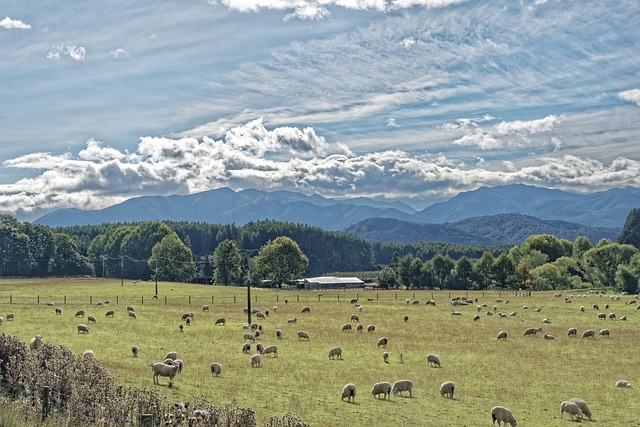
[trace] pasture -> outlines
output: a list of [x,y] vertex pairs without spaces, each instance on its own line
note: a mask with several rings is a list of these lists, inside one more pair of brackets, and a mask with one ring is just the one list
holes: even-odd
[[[96,358],[121,384],[160,389],[172,401],[188,401],[198,395],[219,406],[232,401],[255,410],[259,420],[292,412],[314,426],[430,425],[491,426],[490,407],[500,404],[511,409],[521,426],[573,425],[566,413],[560,420],[560,403],[573,397],[585,398],[593,413],[594,424],[605,426],[640,426],[640,402],[636,388],[615,388],[615,380],[624,379],[640,387],[638,344],[640,340],[640,311],[627,295],[611,302],[610,293],[599,295],[567,290],[561,298],[549,293],[535,293],[530,297],[492,291],[322,291],[251,289],[252,307],[270,313],[264,320],[251,319],[263,325],[264,333],[258,342],[278,345],[279,357],[262,356],[261,368],[250,368],[250,354],[242,353],[247,289],[159,282],[159,299],[151,300],[156,286],[150,282],[112,281],[71,279],[67,280],[0,280],[0,316],[4,317],[0,332],[18,337],[25,343],[38,333],[47,342],[65,346],[79,356],[87,349],[93,349]],[[170,389],[166,377],[154,386],[149,364],[160,360],[173,349],[186,364]],[[390,400],[375,399],[369,392],[375,381],[413,380],[413,397],[392,395]],[[340,400],[341,387],[349,381],[357,385],[355,404]],[[441,397],[437,388],[447,379],[456,383],[454,400]],[[451,295],[479,299],[467,306],[450,306]],[[194,321],[181,332],[178,327],[183,313],[194,312]],[[428,367],[426,357],[431,352],[442,358],[442,367]],[[215,361],[224,366],[221,377],[212,377],[208,366]],[[342,359],[329,360],[328,351],[337,345],[343,349]],[[543,331],[532,338],[522,336],[528,327],[543,327]],[[598,320],[597,312],[616,313],[617,320]],[[90,334],[79,334],[76,329],[78,322],[90,325]],[[588,328],[596,331],[596,338],[580,339],[580,334]],[[365,332],[356,332],[357,322],[349,322],[352,314],[358,315]],[[311,340],[298,340],[296,334],[300,329],[309,332]],[[126,305],[134,306],[138,319],[127,318]],[[387,348],[376,347],[379,337],[388,337]],[[578,338],[567,337],[568,327],[578,328]],[[597,335],[602,327],[611,330],[609,339]],[[131,357],[131,345],[140,347],[139,358]],[[59,316],[47,302],[53,302],[64,310]],[[352,332],[340,332],[344,323],[353,323]],[[501,330],[509,332],[506,340],[498,341],[496,337]],[[213,325],[218,317],[226,317],[226,326]],[[80,308],[87,312],[84,318],[73,317]],[[357,296],[362,312],[349,302]],[[104,317],[108,309],[116,310],[114,318]],[[282,341],[275,338],[277,327],[283,331]],[[97,323],[88,323],[86,315],[95,315]],[[498,309],[491,317],[485,313],[495,305]],[[375,324],[375,332],[366,332],[367,324]],[[382,352],[389,352],[389,364],[383,361]],[[16,314],[13,321],[5,320],[8,312]],[[426,300],[433,298],[437,306],[425,305]],[[108,305],[96,306],[97,301],[110,300]],[[207,313],[200,309],[205,303],[211,307]],[[543,339],[544,333],[555,336],[554,340]],[[303,306],[310,307],[310,313],[300,313]],[[476,307],[482,303],[488,304],[479,313]],[[294,325],[286,321],[295,316],[298,320]],[[563,297],[571,295],[572,302],[565,303]],[[478,322],[471,320],[476,313],[481,316]],[[420,304],[404,304],[407,298]]]

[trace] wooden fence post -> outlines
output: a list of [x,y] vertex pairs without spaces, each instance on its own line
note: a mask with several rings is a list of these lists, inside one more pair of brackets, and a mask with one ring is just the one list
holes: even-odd
[[43,421],[48,417],[49,413],[49,401],[50,387],[48,386],[44,386],[42,392],[42,419]]

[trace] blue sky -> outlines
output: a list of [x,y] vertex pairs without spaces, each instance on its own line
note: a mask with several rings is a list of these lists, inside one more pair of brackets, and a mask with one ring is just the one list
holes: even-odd
[[417,208],[481,186],[523,183],[578,192],[591,192],[626,186],[640,187],[640,54],[640,1],[599,2],[572,0],[243,0],[111,1],[107,2],[2,0],[0,18],[0,211],[30,220],[57,208],[98,209],[141,194],[187,194],[219,187],[293,190],[337,198],[361,196],[406,202]]

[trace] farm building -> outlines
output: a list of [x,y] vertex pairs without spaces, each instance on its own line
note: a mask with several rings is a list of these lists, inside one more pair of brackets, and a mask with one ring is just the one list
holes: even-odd
[[330,289],[345,289],[364,288],[364,281],[356,277],[326,277],[304,278],[304,288],[313,290]]

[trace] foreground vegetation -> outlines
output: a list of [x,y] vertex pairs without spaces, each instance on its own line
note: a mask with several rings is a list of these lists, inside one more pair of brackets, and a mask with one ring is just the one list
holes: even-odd
[[[155,283],[90,280],[0,280],[0,316],[13,311],[15,320],[0,324],[0,333],[18,337],[24,342],[39,333],[45,342],[65,346],[78,357],[85,349],[93,349],[96,359],[121,385],[152,389],[171,401],[192,401],[196,395],[222,407],[230,402],[255,410],[259,421],[293,412],[312,425],[429,425],[490,426],[490,407],[500,404],[512,409],[521,426],[559,425],[570,421],[560,419],[559,402],[577,396],[588,401],[599,426],[640,426],[640,402],[634,389],[618,389],[613,386],[619,378],[638,384],[637,343],[640,338],[640,313],[625,295],[618,301],[586,292],[572,295],[570,304],[548,292],[532,293],[488,291],[337,291],[316,292],[251,289],[252,306],[271,313],[262,323],[266,331],[260,342],[279,345],[279,358],[264,357],[260,368],[249,367],[249,355],[241,352],[246,294],[246,288],[159,283],[159,299],[151,300]],[[160,360],[170,350],[177,350],[186,367],[170,389],[165,378],[153,386],[149,364]],[[414,382],[413,398],[395,396],[389,401],[376,400],[368,393],[374,382],[410,379]],[[568,326],[580,330],[610,328],[611,338],[582,339],[566,337]],[[360,314],[360,323],[377,325],[374,333],[340,332],[352,313]],[[73,317],[78,308],[98,317],[89,334],[77,334],[76,325],[87,320]],[[355,405],[341,401],[339,395],[344,383],[353,382],[359,388]],[[628,316],[628,320],[598,320],[593,304],[612,305],[605,311]],[[455,400],[440,397],[437,389],[445,379],[456,382]],[[463,307],[451,307],[447,302],[456,295],[478,298],[478,303]],[[521,336],[525,328],[539,326],[556,340]],[[178,326],[183,312],[195,312],[194,322],[181,333]],[[426,354],[437,353],[444,363],[441,368],[427,367]],[[221,378],[210,377],[209,364],[215,361],[224,365]],[[343,360],[329,360],[326,353],[334,346],[343,347]],[[517,312],[516,316],[485,315],[495,304],[498,312]],[[300,329],[310,333],[311,341],[297,341],[295,334]],[[477,304],[487,303],[478,322],[472,320]],[[126,318],[126,305],[135,305],[137,319]],[[375,346],[381,336],[389,337],[388,349]],[[509,335],[506,341],[496,341],[496,334],[505,329]],[[47,301],[55,302],[64,312],[58,317]],[[273,331],[281,327],[285,338],[277,342]],[[349,300],[358,297],[363,309],[360,313]],[[224,315],[227,326],[214,326],[214,320]],[[131,345],[141,347],[138,359],[131,356]],[[115,319],[104,318],[108,308],[117,310]],[[390,352],[390,364],[383,363],[382,351]],[[109,306],[96,307],[94,302],[110,300]],[[209,313],[199,310],[204,303],[211,306]],[[420,304],[405,304],[405,299],[420,300]],[[438,303],[435,307],[423,303],[432,298]],[[300,314],[302,306],[310,306],[310,313]],[[288,324],[286,320],[297,316],[297,324]],[[462,316],[451,316],[452,309],[462,312]],[[551,318],[551,324],[542,324],[543,317]]]

